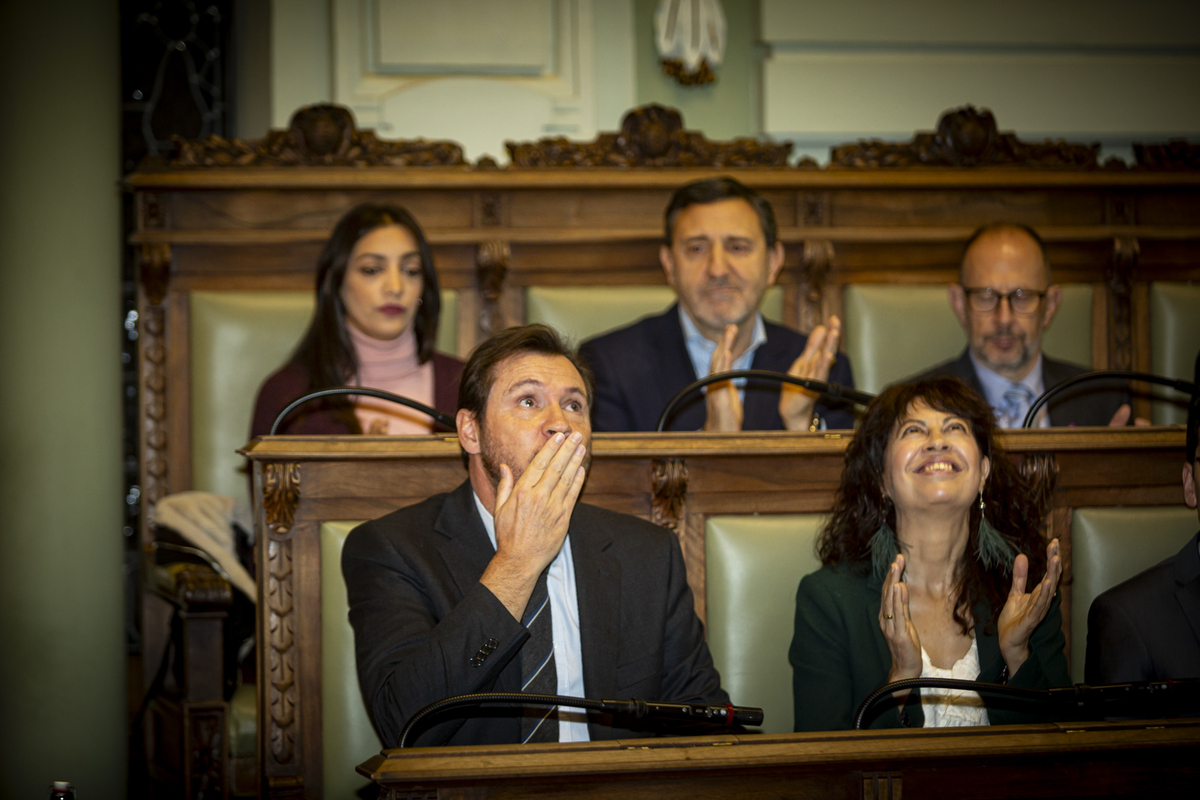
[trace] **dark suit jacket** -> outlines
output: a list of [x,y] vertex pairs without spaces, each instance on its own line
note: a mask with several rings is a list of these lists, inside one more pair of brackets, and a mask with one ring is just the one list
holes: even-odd
[[[358,527],[347,538],[341,563],[347,586],[359,678],[368,711],[384,743],[394,744],[407,718],[425,706],[446,697],[466,693],[521,690],[519,650],[530,634],[479,580],[494,553],[467,481],[450,494],[441,494]],[[578,503],[569,528],[576,580],[585,692],[591,698],[642,698],[676,702],[727,703],[694,609],[678,541],[671,532],[640,519]],[[486,710],[466,709],[439,719],[415,740],[418,745],[508,743],[519,742],[519,719],[513,710],[492,707]],[[646,735],[604,725],[598,717],[589,717],[589,734],[594,740]],[[489,655],[480,648],[492,638],[498,642]],[[469,664],[477,655],[484,662],[478,667]]]
[[[252,422],[251,438],[267,435],[275,418],[289,403],[310,391],[310,378],[303,365],[293,360],[267,378],[261,387],[256,400]],[[296,409],[283,423],[278,433],[298,435],[346,435],[362,433],[350,407],[333,405],[323,400],[315,400]],[[438,353],[432,355],[434,374],[434,408],[453,416],[457,410],[457,392],[464,363],[456,358]],[[441,425],[435,423],[434,431],[445,430]]]
[[1099,595],[1092,603],[1088,616],[1085,682],[1095,685],[1174,678],[1200,678],[1200,535],[1199,531],[1176,555]]
[[[795,631],[789,654],[793,672],[796,731],[851,729],[856,708],[870,693],[886,683],[892,659],[878,621],[883,581],[846,566],[826,566],[802,579],[797,593]],[[1009,685],[1038,689],[1071,684],[1063,648],[1065,643],[1058,594],[1045,617],[1035,630],[1029,645],[1030,657],[1008,681]],[[881,701],[867,721],[871,728],[924,727],[924,717],[920,703],[911,697],[901,710],[892,699]],[[986,624],[979,624],[975,630],[981,670],[978,681],[997,683],[1005,666],[996,634],[985,632]],[[991,725],[1048,720],[1028,715],[1027,709],[1001,699],[983,695]],[[976,608],[976,620],[990,619],[986,608]]]
[[[625,328],[590,339],[580,347],[580,354],[595,372],[596,388],[592,411],[593,431],[654,431],[661,411],[675,394],[698,379],[686,348],[677,303],[664,314],[646,318]],[[766,321],[766,341],[755,352],[751,368],[785,372],[804,349],[808,337]],[[785,427],[778,411],[780,388],[778,383],[750,381],[745,390],[743,430],[781,430]],[[684,431],[702,429],[706,416],[703,393],[699,393],[680,406],[666,429]],[[854,417],[848,405],[832,407],[818,403],[816,409],[831,430],[853,428]],[[854,386],[849,360],[839,353],[827,380],[849,387]]]
[[[1107,426],[1119,407],[1130,400],[1127,388],[1122,384],[1109,381],[1098,381],[1077,386],[1053,398],[1048,405],[1048,415],[1052,426]],[[937,374],[953,374],[960,378],[981,395],[986,396],[969,355],[969,347],[957,359],[943,363],[918,376],[922,378]],[[1048,390],[1069,379],[1092,370],[1087,368],[1049,358],[1043,352],[1042,357],[1044,388]]]

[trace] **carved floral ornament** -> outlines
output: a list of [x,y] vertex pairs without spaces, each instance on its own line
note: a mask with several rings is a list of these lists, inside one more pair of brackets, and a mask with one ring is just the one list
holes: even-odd
[[[286,130],[275,130],[258,140],[224,139],[213,135],[203,140],[176,139],[177,152],[167,166],[189,168],[266,166],[407,167],[450,166],[469,167],[458,144],[450,141],[379,139],[372,130],[358,130],[349,108],[324,103],[298,110]],[[718,168],[787,167],[793,143],[744,138],[722,141],[709,140],[701,132],[685,130],[683,117],[674,109],[652,104],[630,110],[622,119],[620,132],[601,133],[590,143],[552,136],[531,142],[506,142],[513,168],[602,167],[707,167]],[[1021,140],[1012,132],[1001,132],[991,111],[968,105],[943,112],[934,131],[918,132],[909,142],[862,140],[832,148],[830,168],[955,167],[1000,167],[1086,170],[1099,168],[1099,145],[1053,140],[1034,142]],[[1133,144],[1137,170],[1200,170],[1200,144],[1177,140],[1161,144]],[[498,170],[495,161],[485,156],[473,164],[476,170]],[[814,160],[804,157],[795,168],[818,169]],[[1126,169],[1124,162],[1111,158],[1103,168]]]

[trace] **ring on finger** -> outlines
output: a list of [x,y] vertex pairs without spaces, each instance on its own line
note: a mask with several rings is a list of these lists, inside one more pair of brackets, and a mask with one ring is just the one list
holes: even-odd
[[885,619],[890,620],[894,619],[893,618],[893,615],[891,614],[885,614]]

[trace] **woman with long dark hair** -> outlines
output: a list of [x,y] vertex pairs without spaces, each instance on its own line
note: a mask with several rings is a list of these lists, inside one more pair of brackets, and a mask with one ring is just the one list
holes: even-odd
[[[265,381],[256,400],[251,436],[266,435],[276,415],[291,401],[308,392],[341,385],[365,386],[400,394],[453,415],[463,363],[458,359],[434,352],[440,309],[440,294],[431,252],[420,226],[406,210],[398,206],[365,204],[353,208],[337,223],[318,260],[315,312],[309,327],[289,362]],[[432,432],[434,422],[416,410],[361,396],[352,402],[345,396],[320,399],[300,407],[285,419],[278,434],[403,434]]]
[[[1030,486],[995,442],[995,418],[986,401],[955,377],[941,376],[889,387],[871,402],[850,445],[831,517],[817,541],[823,568],[803,579],[798,590],[794,637],[789,655],[794,671],[795,728],[800,731],[850,728],[855,708],[872,691],[891,681],[920,677],[947,677],[1039,688],[1069,684],[1057,589],[1062,567],[1057,539],[1047,543],[1041,532],[1042,510]],[[902,692],[875,707],[871,727],[982,725],[1022,721],[1030,708],[970,692],[925,689]]]

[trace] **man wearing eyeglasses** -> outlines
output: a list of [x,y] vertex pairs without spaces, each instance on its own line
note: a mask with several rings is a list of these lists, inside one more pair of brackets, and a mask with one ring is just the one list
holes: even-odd
[[[1043,242],[1032,227],[1003,223],[981,227],[969,238],[960,267],[959,283],[948,287],[951,307],[968,336],[968,347],[959,358],[934,367],[929,373],[955,374],[989,399],[1001,427],[1019,428],[1033,401],[1045,391],[1091,369],[1046,357],[1041,350],[1041,339],[1061,303],[1061,287],[1053,284]],[[1125,388],[1111,383],[1085,383],[1055,397],[1033,422],[1036,427],[1127,425],[1132,411]]]

